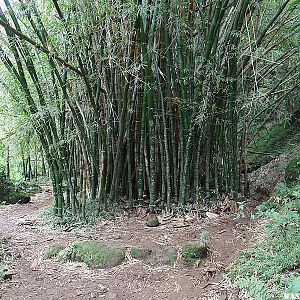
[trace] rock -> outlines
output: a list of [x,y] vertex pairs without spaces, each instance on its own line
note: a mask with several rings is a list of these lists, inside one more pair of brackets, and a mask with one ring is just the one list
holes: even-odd
[[178,254],[177,250],[174,248],[169,248],[171,249],[166,249],[163,253],[164,255],[163,262],[165,265],[172,266],[176,263]]
[[25,195],[21,197],[20,197],[18,201],[18,204],[25,204],[29,203],[31,199],[30,196],[26,195]]
[[210,219],[215,219],[219,217],[219,215],[214,213],[208,212],[206,212],[206,216]]
[[156,215],[150,215],[146,223],[146,226],[151,227],[156,227],[160,225],[160,224]]
[[295,277],[290,286],[290,288],[289,288],[292,293],[300,293],[300,277]]
[[25,192],[16,186],[10,181],[6,179],[0,179],[0,197],[1,201],[5,204],[14,204],[18,203],[21,204],[25,204],[29,202],[30,200],[30,196]]
[[20,218],[17,223],[17,225],[22,226],[27,226],[25,225],[32,226],[34,225],[36,221],[34,220],[28,220],[21,218]]
[[192,216],[188,215],[184,216],[184,221],[186,222],[190,222],[191,223],[196,221],[196,218]]
[[115,234],[113,237],[114,240],[118,240],[121,239],[121,235],[119,234]]
[[189,265],[194,265],[198,266],[200,263],[202,258],[203,258],[207,257],[208,253],[208,247],[207,245],[200,242],[189,242],[185,244],[182,251],[182,257],[185,263],[187,263]]
[[130,253],[132,257],[132,258],[140,260],[146,260],[150,255],[152,251],[150,249],[146,249],[140,248],[132,247],[130,251]]
[[104,294],[108,292],[109,290],[107,286],[99,284],[101,285],[98,286],[98,290],[100,294]]
[[108,268],[116,266],[121,264],[125,258],[125,248],[121,246],[114,244],[102,241],[79,241],[81,242],[76,242],[58,253],[58,257],[60,261],[67,261],[84,262],[88,266],[92,268]]
[[26,195],[28,194],[22,193],[17,193],[19,194],[15,193],[17,194],[9,195],[7,202],[9,204],[26,204],[30,202],[30,196]]
[[106,294],[108,300],[109,299],[117,299],[117,294],[116,294],[112,292],[109,292]]

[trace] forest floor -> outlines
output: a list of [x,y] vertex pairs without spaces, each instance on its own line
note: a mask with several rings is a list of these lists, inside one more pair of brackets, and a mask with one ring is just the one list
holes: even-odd
[[[7,249],[10,259],[9,269],[14,273],[12,279],[0,283],[0,300],[11,300],[32,299],[36,300],[73,299],[98,299],[137,300],[148,299],[157,300],[168,299],[172,300],[213,299],[246,299],[241,296],[241,291],[231,285],[224,277],[226,269],[242,249],[246,248],[254,234],[255,224],[247,218],[237,218],[237,213],[227,214],[223,213],[216,217],[199,219],[188,215],[186,219],[174,218],[169,218],[165,224],[155,228],[146,227],[144,218],[140,215],[123,216],[111,221],[99,221],[96,225],[89,227],[84,227],[68,232],[63,230],[44,228],[39,225],[38,219],[41,211],[52,203],[53,197],[49,187],[44,187],[42,192],[33,196],[30,203],[23,205],[0,206],[0,234],[8,240]],[[132,259],[128,253],[122,265],[110,269],[102,270],[90,269],[79,263],[60,263],[52,259],[46,260],[42,257],[43,250],[48,246],[54,243],[68,245],[75,241],[82,240],[97,240],[116,241],[129,249],[134,246],[145,247],[158,252],[167,247],[174,247],[180,250],[185,242],[196,240],[205,229],[209,234],[210,252],[208,258],[198,267],[187,267],[177,262],[173,267],[160,265],[157,260],[147,263],[138,260]]]

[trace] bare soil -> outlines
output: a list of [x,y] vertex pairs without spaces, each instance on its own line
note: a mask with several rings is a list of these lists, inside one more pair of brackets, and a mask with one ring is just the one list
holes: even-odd
[[[149,228],[145,226],[145,219],[141,214],[119,217],[112,221],[100,221],[94,226],[77,229],[70,232],[40,227],[37,220],[42,210],[53,202],[53,198],[50,188],[44,188],[43,192],[36,194],[30,203],[23,205],[0,206],[0,234],[8,239],[8,253],[10,257],[10,269],[14,274],[11,281],[0,282],[0,299],[11,300],[32,299],[36,300],[73,299],[80,299],[155,300],[168,299],[172,300],[213,299],[243,299],[239,290],[231,286],[224,278],[225,270],[240,251],[246,247],[253,235],[253,224],[246,218],[236,218],[236,214],[222,214],[217,217],[205,218],[197,218],[190,215],[183,218],[160,216],[160,220],[163,224],[155,228]],[[85,266],[77,263],[60,263],[54,259],[46,260],[42,258],[42,251],[48,246],[54,243],[60,243],[66,245],[79,240],[101,240],[112,241],[125,245],[127,252],[126,259],[122,265],[106,270],[89,269]],[[132,259],[128,253],[132,246],[151,249],[153,253],[161,253],[164,249],[177,248],[179,254],[185,242],[196,240],[204,230],[209,232],[210,250],[208,258],[198,267],[188,267],[180,263],[180,259],[172,266],[161,265],[158,258],[148,263]]]

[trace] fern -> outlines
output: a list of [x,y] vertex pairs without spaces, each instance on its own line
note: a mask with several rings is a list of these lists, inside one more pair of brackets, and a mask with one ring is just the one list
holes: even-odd
[[275,296],[280,300],[284,292],[288,292],[288,287],[295,286],[298,288],[298,281],[295,283],[293,280],[299,280],[300,264],[299,260],[300,254],[300,209],[300,192],[299,185],[292,188],[288,188],[282,185],[278,189],[273,199],[270,199],[268,205],[264,205],[264,209],[260,209],[260,215],[268,220],[266,227],[266,231],[267,237],[255,242],[250,248],[242,252],[237,260],[230,270],[228,275],[239,287],[244,288],[255,300],[266,299],[275,299],[270,297],[270,295]]
[[270,296],[266,287],[263,282],[262,282],[256,278],[252,277],[250,278],[241,278],[241,279],[237,281],[237,285],[244,289],[248,292],[250,296],[257,300],[267,300],[271,299],[271,296]]

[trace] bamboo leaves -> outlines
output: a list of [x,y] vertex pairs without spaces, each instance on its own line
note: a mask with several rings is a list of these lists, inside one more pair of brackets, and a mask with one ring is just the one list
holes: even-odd
[[[0,49],[3,64],[19,82],[26,95],[32,114],[43,111],[45,117],[40,118],[40,138],[47,152],[48,163],[52,170],[57,210],[60,215],[71,206],[72,213],[86,217],[89,209],[93,212],[122,199],[131,207],[139,200],[149,204],[152,211],[158,202],[164,207],[186,203],[204,197],[208,200],[220,198],[223,193],[239,193],[239,180],[238,159],[240,153],[239,138],[245,141],[247,137],[239,135],[238,127],[245,116],[241,112],[245,88],[239,89],[245,75],[253,76],[249,63],[259,65],[260,59],[254,58],[250,61],[249,51],[257,51],[264,43],[275,23],[286,11],[289,1],[284,2],[264,25],[255,41],[252,33],[247,36],[244,32],[255,19],[255,7],[250,0],[203,1],[185,0],[180,2],[171,0],[131,1],[126,3],[115,1],[99,1],[92,4],[88,1],[77,5],[51,0],[45,4],[57,18],[54,23],[45,16],[43,4],[39,3],[26,9],[25,18],[20,21],[7,0],[9,11],[1,14],[0,25],[5,31],[6,46]],[[264,67],[264,74],[270,74],[273,70],[272,63]],[[278,61],[288,60],[285,53]],[[267,55],[271,50],[265,51],[262,56]],[[57,114],[53,113],[52,106],[57,110]],[[52,145],[59,145],[55,150]]]

